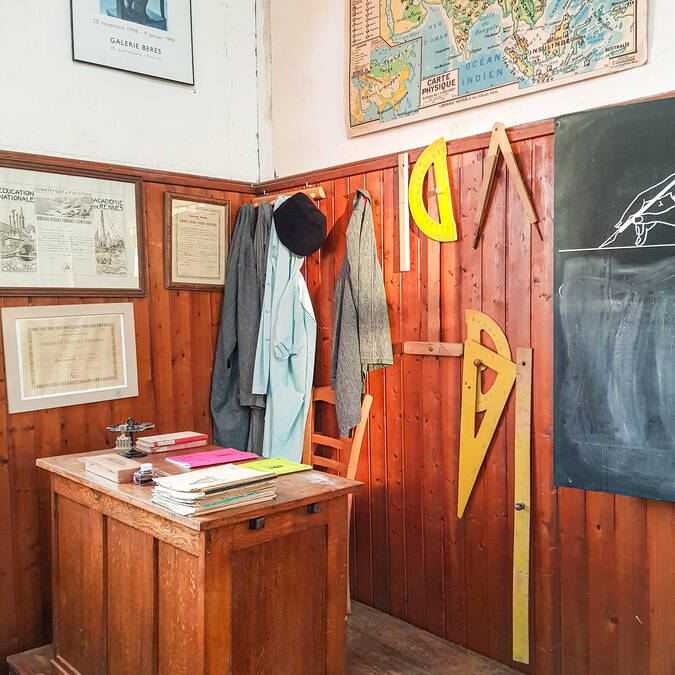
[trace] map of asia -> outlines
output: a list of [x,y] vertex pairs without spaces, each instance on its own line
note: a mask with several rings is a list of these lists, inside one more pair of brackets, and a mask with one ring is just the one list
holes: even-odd
[[353,136],[583,79],[640,65],[646,62],[647,0],[349,0],[349,60],[348,133]]

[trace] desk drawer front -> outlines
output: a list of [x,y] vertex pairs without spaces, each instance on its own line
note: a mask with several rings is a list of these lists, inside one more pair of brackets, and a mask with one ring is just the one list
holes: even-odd
[[260,518],[253,514],[248,520],[235,524],[232,531],[232,545],[234,549],[239,549],[257,545],[284,536],[311,528],[325,526],[328,522],[326,509],[321,509],[317,512],[311,513],[305,506],[286,511],[264,516],[264,522],[260,523]]

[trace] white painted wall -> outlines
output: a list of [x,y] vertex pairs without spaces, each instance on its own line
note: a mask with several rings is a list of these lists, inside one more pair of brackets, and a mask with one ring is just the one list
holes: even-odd
[[250,181],[258,180],[258,89],[256,79],[256,0],[192,0],[194,48],[195,87],[187,86],[72,61],[69,0],[0,0],[0,149],[77,158]]
[[[271,3],[272,102],[272,162],[274,174],[280,177],[423,146],[444,135],[447,140],[489,131],[494,122],[501,121],[510,126],[586,109],[675,90],[675,2],[671,0],[649,0],[649,60],[647,66],[478,107],[421,122],[414,123],[352,139],[347,138],[345,124],[345,92],[346,88],[345,39],[346,0],[283,0]],[[264,179],[273,177],[263,172]]]

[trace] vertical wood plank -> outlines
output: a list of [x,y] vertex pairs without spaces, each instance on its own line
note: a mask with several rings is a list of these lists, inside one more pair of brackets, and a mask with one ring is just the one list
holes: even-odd
[[[60,496],[57,500],[58,531],[57,536],[57,577],[58,596],[56,610],[59,626],[64,627],[59,634],[56,645],[58,655],[80,672],[105,672],[106,652],[104,618],[102,612],[104,592],[104,518],[101,513]],[[83,578],[87,579],[86,583],[82,583]]]
[[[387,460],[386,471],[387,493],[387,555],[389,563],[389,611],[398,618],[404,618],[406,610],[405,535],[403,477],[403,444],[402,356],[395,353],[393,366],[384,370],[387,441]],[[383,201],[384,217],[384,249],[382,263],[392,340],[395,345],[402,341],[401,278],[405,275],[398,272],[397,252],[398,248],[398,207],[394,195],[393,185],[397,180],[397,169],[385,172]]]
[[[370,468],[370,436],[366,433],[363,440],[360,458],[355,478],[364,483],[365,488],[353,496],[355,549],[355,558],[357,599],[369,605],[373,605],[373,572],[371,526],[371,504],[372,498]],[[349,179],[349,190],[350,202],[349,215],[351,216],[353,199],[357,189],[367,189],[366,175],[360,174]],[[371,205],[373,209],[373,218],[380,208],[373,203],[373,197],[371,193]],[[377,181],[373,184],[377,189]],[[369,374],[366,381],[370,380]]]
[[[509,662],[511,657],[511,611],[510,594],[503,591],[510,586],[511,566],[512,530],[509,526],[512,504],[508,492],[508,467],[513,448],[513,426],[508,426],[508,407],[496,430],[485,460],[483,474],[483,487],[485,503],[487,553],[487,574],[490,582],[487,586],[488,655],[503,662]],[[503,329],[510,344],[513,359],[515,355],[516,347],[522,344],[507,326],[507,284],[511,282],[512,268],[507,275],[508,253],[506,240],[508,218],[507,201],[509,206],[512,199],[510,188],[507,196],[507,181],[505,164],[500,163],[493,184],[492,194],[478,252],[482,259],[482,311],[493,319]],[[487,370],[484,374],[484,389],[493,384],[495,374]],[[521,250],[516,249],[514,259],[529,269],[529,260],[523,258]],[[526,306],[527,287],[521,295],[520,304]]]
[[108,517],[106,525],[106,587],[107,607],[106,624],[108,672],[112,674],[137,673],[152,673],[154,666],[154,652],[153,648],[155,618],[154,595],[154,581],[156,574],[155,548],[152,536]]
[[[377,369],[368,375],[368,392],[373,396],[368,427],[371,509],[371,522],[370,526],[372,559],[372,606],[387,612],[389,605],[389,577],[387,547],[382,545],[387,536],[387,487],[386,462],[387,440],[385,410],[385,369]],[[366,188],[372,197],[374,226],[379,260],[384,273],[384,234],[383,230],[385,217],[383,195],[385,187],[383,171],[366,174]]]
[[[13,467],[10,463],[9,438],[4,351],[0,349],[0,541],[4,542],[2,555],[0,555],[0,599],[0,663],[4,663],[7,656],[19,650],[17,614],[16,579],[16,540],[14,536],[12,497],[12,479]],[[4,299],[0,298],[0,308],[4,307]]]
[[[444,618],[444,576],[438,572],[443,569],[443,486],[441,437],[438,432],[442,416],[441,407],[441,374],[440,357],[421,357],[419,376],[422,380],[421,415],[422,426],[421,447],[424,468],[422,494],[424,547],[425,610],[425,629],[438,635],[443,635],[445,631]],[[421,234],[420,239],[420,310],[422,314],[421,340],[436,342],[440,340],[441,326],[441,311],[440,264],[441,248],[456,246],[455,242],[441,244]],[[437,200],[435,192],[430,200],[433,205],[437,212]]]
[[[461,358],[444,358],[441,363],[442,415],[440,428],[443,441],[444,477],[444,566],[445,638],[460,644],[466,644],[465,603],[464,530],[464,521],[457,518],[459,455],[459,432],[461,389]],[[464,322],[461,292],[461,243],[456,242],[451,246],[444,246],[441,250],[441,340],[449,342],[461,342]],[[451,189],[455,214],[461,214],[463,210],[462,168],[462,155],[455,155],[450,158]],[[459,236],[464,237],[464,228],[469,226],[466,221],[462,222],[458,220]]]
[[[424,456],[421,446],[422,426],[420,403],[422,396],[422,384],[420,376],[423,357],[405,354],[401,356],[401,388],[403,399],[403,473],[405,545],[405,578],[406,620],[419,627],[426,626],[425,599],[423,511],[423,492]],[[424,317],[420,310],[420,240],[424,237],[411,220],[411,271],[400,275],[402,292],[401,307],[401,339],[408,341],[419,341],[421,337],[421,324]]]
[[[532,143],[531,195],[538,215],[543,241],[530,230],[532,270],[531,307],[531,340],[534,372],[533,393],[532,497],[533,505],[531,527],[533,540],[531,551],[533,579],[530,586],[534,599],[531,608],[532,623],[531,636],[535,644],[534,664],[536,670],[549,673],[565,672],[561,667],[560,613],[561,609],[560,588],[560,527],[558,503],[558,490],[552,485],[553,465],[553,338],[553,136],[534,139]],[[585,568],[578,568],[580,593],[584,592]],[[574,518],[571,524],[574,531]],[[583,537],[583,525],[580,531]]]
[[618,639],[617,672],[623,675],[636,675],[649,672],[649,595],[647,529],[647,501],[618,495],[615,498],[615,549],[617,580],[617,588],[622,590],[617,596],[616,612]]
[[647,501],[647,548],[649,579],[649,675],[658,675],[675,672],[675,652],[673,649],[672,612],[672,599],[675,593],[675,567],[672,563],[673,553],[675,549],[675,506],[671,503]]
[[200,632],[204,625],[194,620],[201,599],[199,595],[199,558],[159,540],[158,545],[157,560],[158,577],[157,584],[157,673],[174,673],[188,674],[204,672],[199,645]]
[[[483,469],[479,474],[463,517],[464,525],[465,606],[466,646],[470,649],[485,654],[489,651],[489,635],[485,628],[489,622],[488,609],[487,543],[484,473]],[[466,325],[464,313],[467,309],[482,310],[482,271],[480,251],[472,249],[473,225],[477,195],[482,179],[483,150],[463,154],[461,160],[461,176],[462,194],[460,218],[460,250],[462,330],[462,341],[466,340]]]
[[617,672],[617,667],[616,569],[616,563],[613,555],[615,547],[614,534],[614,495],[588,491],[586,499],[586,527],[589,589],[588,602],[588,673]]

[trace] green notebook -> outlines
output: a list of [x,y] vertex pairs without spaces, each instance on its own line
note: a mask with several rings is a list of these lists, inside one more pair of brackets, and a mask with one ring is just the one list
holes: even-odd
[[239,464],[239,466],[244,466],[248,468],[264,472],[274,472],[278,475],[282,475],[312,469],[313,466],[290,461],[282,458],[271,458]]

